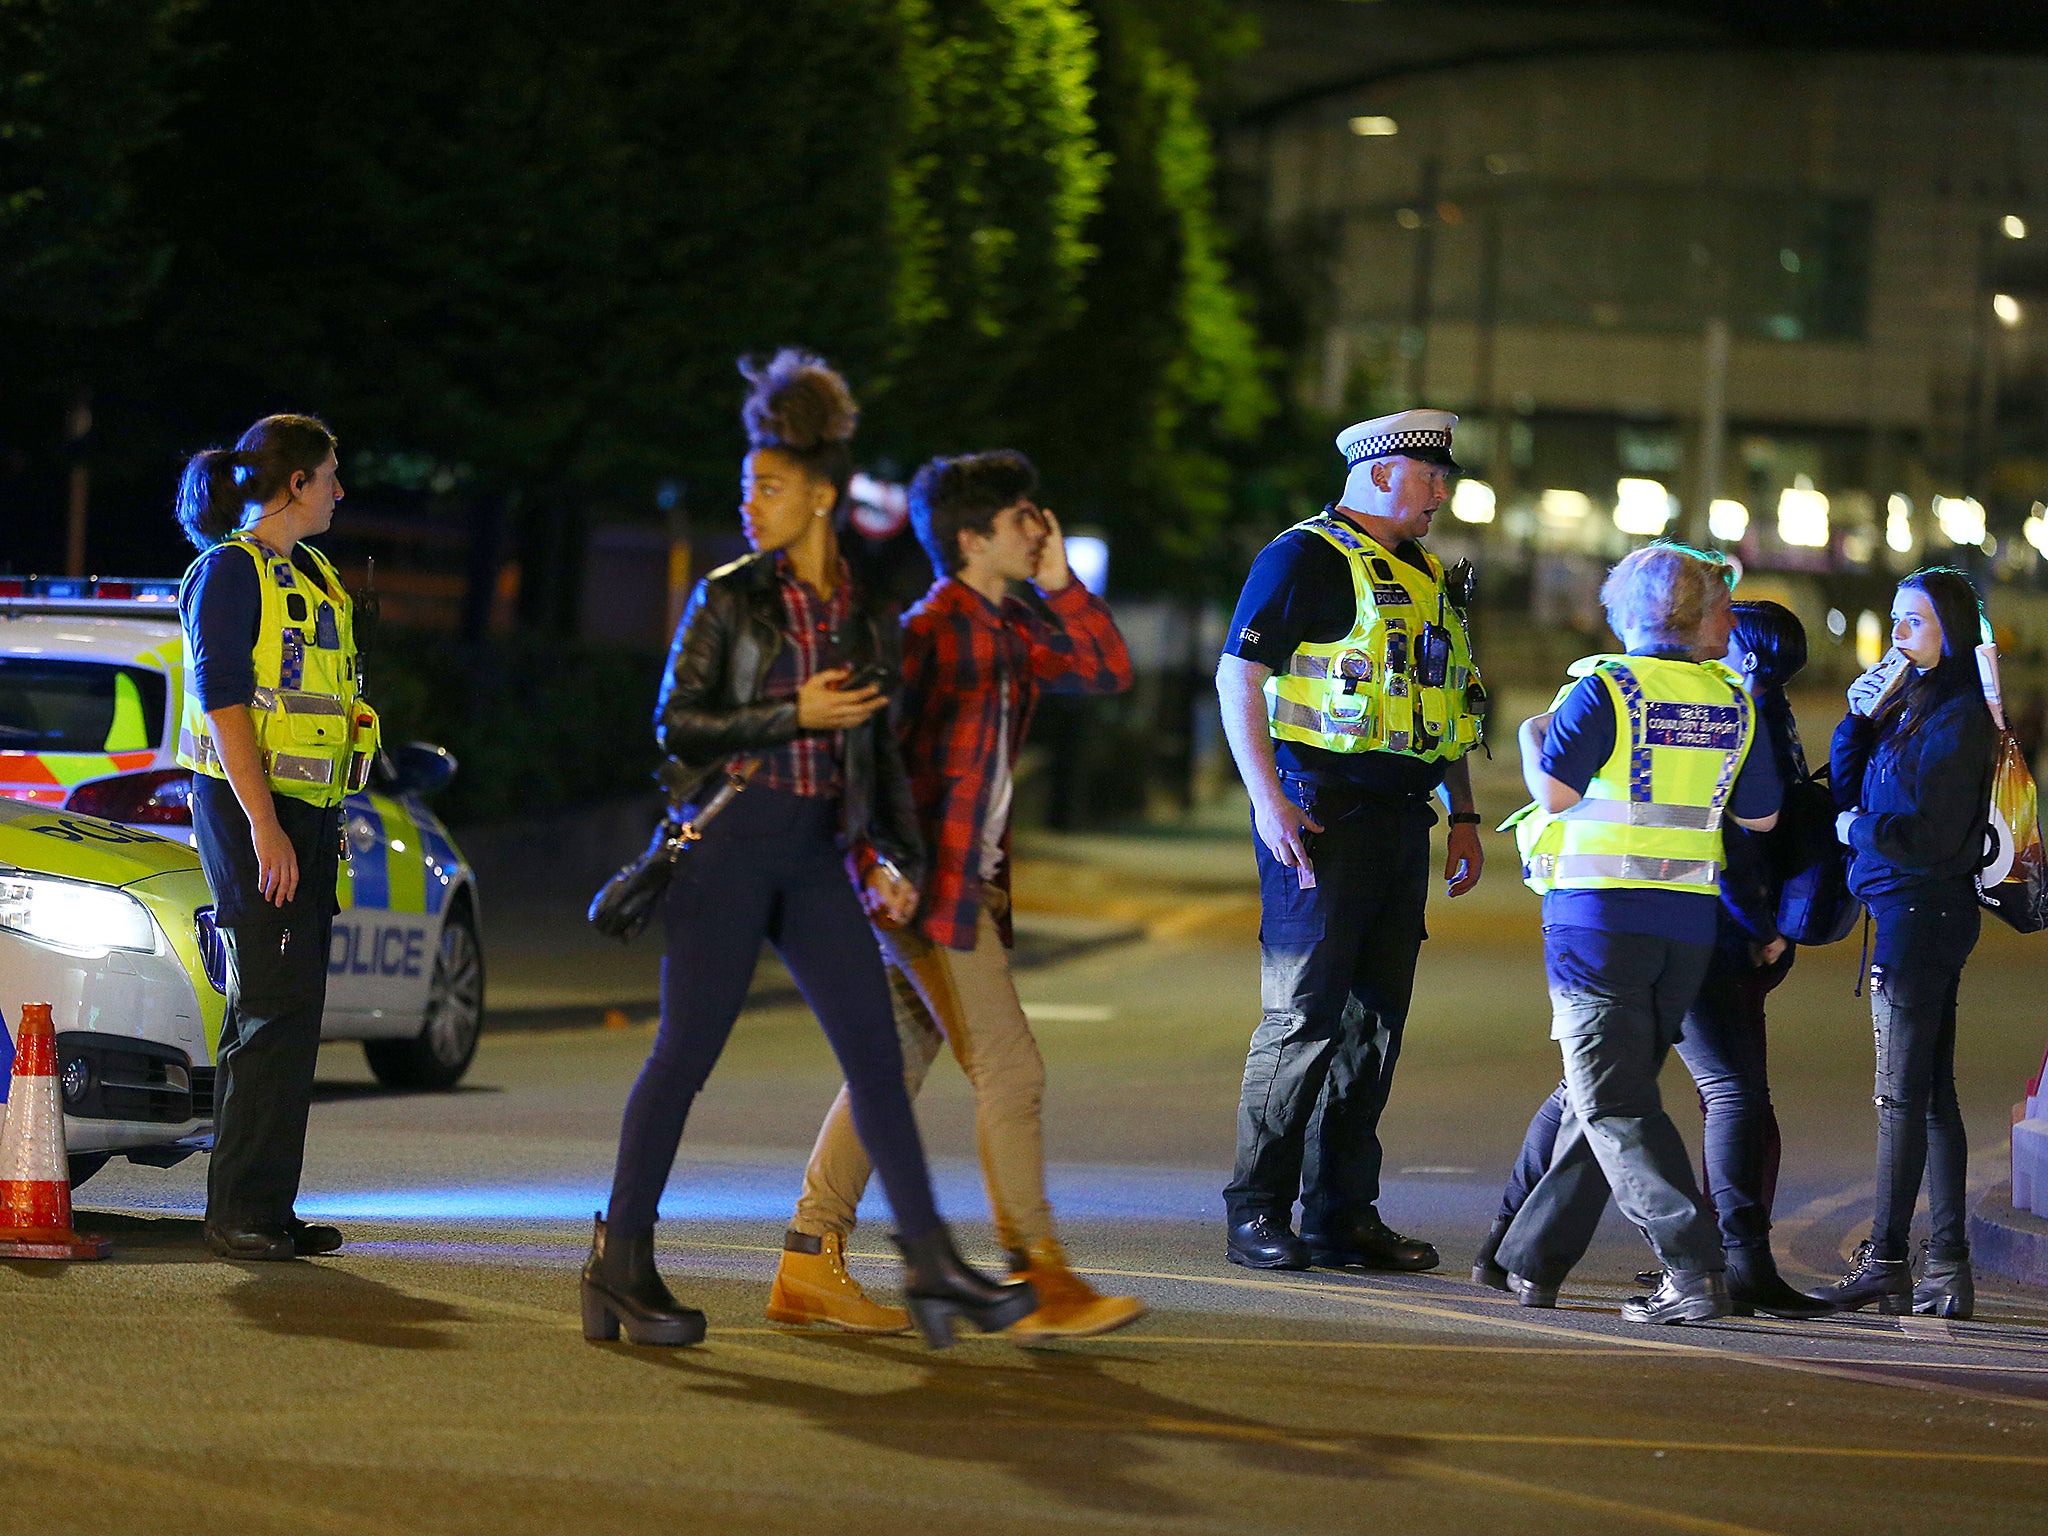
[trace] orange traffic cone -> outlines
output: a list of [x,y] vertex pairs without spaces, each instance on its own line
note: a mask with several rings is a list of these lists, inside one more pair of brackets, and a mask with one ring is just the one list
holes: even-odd
[[97,1259],[107,1257],[112,1247],[108,1239],[74,1232],[65,1135],[57,1079],[56,1045],[50,1004],[25,1002],[22,1006],[4,1128],[0,1133],[0,1257],[55,1259]]

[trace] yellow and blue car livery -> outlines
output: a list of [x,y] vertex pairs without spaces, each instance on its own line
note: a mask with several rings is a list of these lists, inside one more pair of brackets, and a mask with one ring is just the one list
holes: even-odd
[[[0,801],[19,801],[123,824],[190,845],[189,771],[176,763],[186,667],[175,580],[125,581],[0,577]],[[482,1024],[484,1002],[479,897],[473,872],[422,797],[454,774],[454,759],[438,749],[416,744],[378,754],[369,787],[342,802],[347,855],[336,885],[339,910],[331,940],[324,1039],[362,1041],[373,1070],[386,1082],[413,1087],[450,1087],[465,1071]]]

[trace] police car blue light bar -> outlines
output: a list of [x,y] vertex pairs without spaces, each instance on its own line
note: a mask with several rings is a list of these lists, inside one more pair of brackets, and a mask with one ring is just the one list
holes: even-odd
[[137,607],[159,609],[176,607],[179,584],[176,578],[143,578],[0,575],[0,605],[16,610],[78,607],[86,611],[109,611],[116,603],[132,612]]

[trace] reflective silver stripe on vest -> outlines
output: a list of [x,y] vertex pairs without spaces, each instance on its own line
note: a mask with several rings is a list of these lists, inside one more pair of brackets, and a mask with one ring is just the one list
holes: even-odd
[[277,705],[287,714],[345,717],[349,711],[343,700],[335,696],[309,692],[279,690],[275,696]]
[[254,690],[250,708],[267,712],[281,711],[288,715],[316,715],[330,717],[346,717],[349,712],[349,703],[336,696],[298,690],[274,689],[259,687]]
[[1287,669],[1288,675],[1315,680],[1328,679],[1330,658],[1306,655],[1296,652],[1291,655]]
[[1717,886],[1720,866],[1717,861],[1671,860],[1636,855],[1588,854],[1561,854],[1550,857],[1549,878],[1561,882],[1582,878],[1612,879],[1655,884]]
[[1342,735],[1360,736],[1370,733],[1370,724],[1365,720],[1349,721],[1329,717],[1303,704],[1282,698],[1275,701],[1273,718],[1276,723],[1291,725],[1313,731]]
[[180,729],[180,748],[182,753],[193,758],[203,766],[220,762],[216,745],[210,735],[197,737],[188,729]]
[[1714,831],[1722,825],[1720,808],[1602,799],[1582,799],[1571,807],[1558,814],[1561,818],[1622,824],[1643,827]]
[[335,780],[338,764],[334,759],[298,754],[276,753],[270,759],[269,774],[272,778],[330,786]]

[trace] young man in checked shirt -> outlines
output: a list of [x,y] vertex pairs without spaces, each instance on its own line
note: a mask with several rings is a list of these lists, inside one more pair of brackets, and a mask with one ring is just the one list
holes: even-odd
[[[910,1091],[915,1094],[943,1044],[949,1043],[974,1089],[980,1155],[997,1228],[1015,1274],[1033,1282],[1040,1308],[1012,1329],[1020,1341],[1098,1334],[1123,1326],[1146,1311],[1137,1298],[1100,1296],[1068,1268],[1045,1195],[1041,1115],[1044,1067],[1010,975],[1009,825],[1016,763],[1039,692],[1114,693],[1131,685],[1130,659],[1106,605],[1071,576],[1057,519],[1034,504],[1037,472],[1021,453],[993,452],[931,461],[910,487],[911,516],[939,577],[904,620],[904,682],[898,726],[930,867],[917,916],[906,927],[878,929],[889,966]],[[844,1246],[870,1173],[842,1088],[813,1150],[766,1314],[774,1322],[822,1324],[857,1332],[900,1332],[909,1326],[905,1312],[871,1301],[844,1269]],[[1043,598],[1051,623],[1009,593],[1010,584],[1029,579]]]

